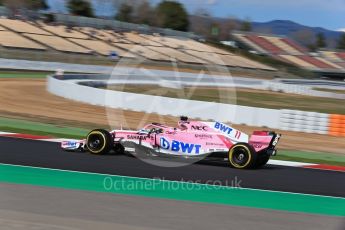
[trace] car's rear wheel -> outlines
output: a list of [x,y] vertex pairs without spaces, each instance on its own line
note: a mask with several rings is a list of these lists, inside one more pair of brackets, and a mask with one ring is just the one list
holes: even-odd
[[253,148],[253,147],[246,143],[238,143],[231,147],[229,151],[229,157],[228,157],[230,165],[231,166],[238,169],[244,169],[253,168],[255,164],[257,158],[257,154]]
[[256,167],[259,168],[264,166],[265,165],[266,165],[270,158],[270,156],[265,154],[259,154],[259,155],[255,164]]
[[95,154],[101,155],[109,153],[111,149],[112,149],[114,144],[113,139],[111,135],[108,131],[100,129],[95,129],[97,130],[92,130],[87,136],[86,141],[86,145],[87,149],[90,153]]

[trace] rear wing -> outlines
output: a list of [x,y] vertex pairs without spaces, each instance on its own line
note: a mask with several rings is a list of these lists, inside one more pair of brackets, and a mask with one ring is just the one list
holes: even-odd
[[276,147],[282,135],[272,131],[254,131],[249,140],[249,144],[251,144],[257,152],[261,151],[265,149],[271,155],[276,155]]

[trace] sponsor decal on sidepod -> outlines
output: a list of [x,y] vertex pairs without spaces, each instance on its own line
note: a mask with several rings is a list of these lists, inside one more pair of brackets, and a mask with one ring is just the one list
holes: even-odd
[[224,133],[229,134],[230,134],[233,129],[230,127],[226,125],[219,122],[216,122],[214,126],[214,128],[219,130]]
[[[229,135],[230,135],[230,134],[233,130],[234,129],[224,124],[219,122],[215,122],[214,128],[220,130],[220,131]],[[236,130],[236,132],[234,136],[235,138],[240,139],[240,138],[242,134],[240,131]]]
[[63,143],[62,141],[62,146],[66,148],[73,148],[77,147],[78,143],[79,142],[73,141],[64,141]]
[[153,139],[153,138],[145,136],[135,135],[127,135],[127,139],[131,140],[135,139],[136,140],[144,140],[149,139],[147,138]]
[[204,139],[212,139],[213,138],[212,135],[206,134],[195,134],[196,139],[197,138]]
[[175,152],[192,153],[199,154],[200,152],[201,145],[193,144],[189,143],[185,143],[181,141],[172,140],[171,142],[162,137],[160,139],[160,147],[163,149],[170,150]]
[[207,126],[200,126],[192,125],[191,128],[193,130],[203,131],[207,131]]

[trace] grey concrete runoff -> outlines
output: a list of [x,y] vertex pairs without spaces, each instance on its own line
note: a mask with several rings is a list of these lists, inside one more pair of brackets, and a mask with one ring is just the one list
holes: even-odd
[[345,226],[345,218],[295,213],[247,208],[197,203],[119,195],[77,191],[26,185],[18,185],[1,183],[0,188],[0,230],[92,230],[96,229],[103,230],[111,229],[130,230],[179,230],[228,229],[245,230],[254,229],[277,230],[293,230],[298,229],[309,230],[343,230]]

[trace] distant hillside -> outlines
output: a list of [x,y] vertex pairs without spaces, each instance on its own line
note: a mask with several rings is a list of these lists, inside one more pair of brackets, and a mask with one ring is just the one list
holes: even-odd
[[[252,27],[254,32],[266,33],[269,34],[284,35],[289,37],[304,45],[315,43],[315,35],[319,33],[323,33],[326,39],[327,43],[330,48],[336,47],[339,38],[342,32],[329,30],[319,27],[311,27],[299,24],[292,21],[286,20],[276,20],[262,23],[256,22],[252,22]],[[210,17],[204,16],[190,15],[191,29],[197,34],[205,35],[210,32],[210,28],[213,24],[217,24],[221,27],[229,28],[230,24],[231,28],[236,30],[240,29],[241,21],[234,19],[229,24],[229,20],[224,18]],[[223,36],[219,39],[227,39],[226,36]]]
[[336,42],[339,38],[342,33],[341,32],[328,30],[320,27],[310,27],[299,24],[292,21],[286,20],[275,20],[268,22],[262,23],[254,22],[252,23],[253,29],[256,32],[269,33],[281,35],[285,35],[293,38],[303,43],[303,33],[308,35],[314,36],[318,33],[323,33],[325,36],[330,47],[336,47]]

